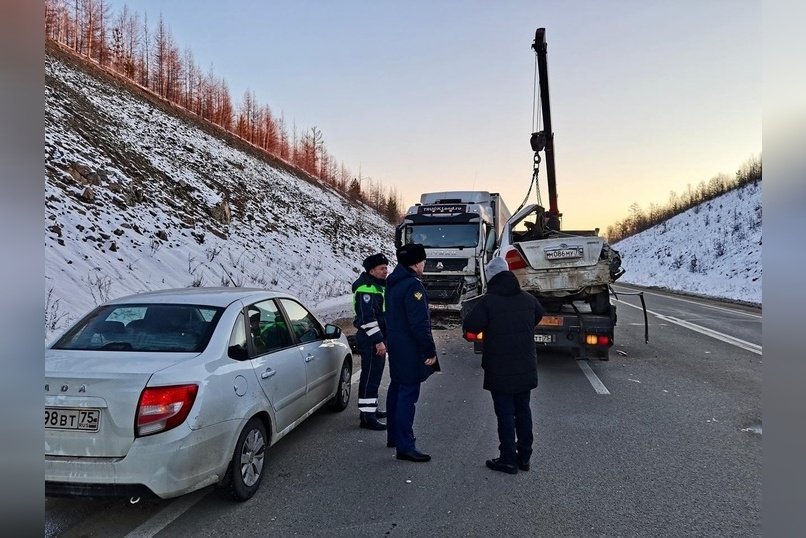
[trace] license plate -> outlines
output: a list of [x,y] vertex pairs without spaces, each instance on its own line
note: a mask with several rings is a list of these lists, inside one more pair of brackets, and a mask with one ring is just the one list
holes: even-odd
[[100,409],[79,408],[45,407],[45,429],[52,430],[70,430],[94,432],[99,431],[100,415]]
[[448,305],[439,303],[433,303],[429,305],[432,309],[439,310],[444,310],[448,308]]
[[550,260],[563,259],[575,258],[579,258],[583,256],[583,252],[581,248],[571,248],[567,249],[560,249],[546,250],[545,253],[546,258]]
[[534,337],[534,341],[537,343],[553,343],[553,335],[547,334],[535,334]]
[[543,316],[540,321],[538,325],[547,326],[563,326],[563,320],[562,316],[552,316]]

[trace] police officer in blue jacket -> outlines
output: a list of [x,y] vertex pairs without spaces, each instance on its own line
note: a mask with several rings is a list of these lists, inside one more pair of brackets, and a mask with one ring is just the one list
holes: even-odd
[[353,284],[355,318],[353,323],[356,328],[356,343],[361,353],[361,370],[359,384],[358,404],[360,413],[360,427],[372,430],[386,430],[387,425],[377,419],[386,417],[386,413],[378,411],[378,392],[384,368],[387,351],[385,341],[386,326],[384,312],[384,292],[389,260],[383,253],[377,253],[366,258],[362,264],[365,270]]
[[396,448],[396,459],[418,462],[430,461],[431,456],[417,450],[413,429],[415,405],[419,398],[420,386],[434,371],[439,371],[434,340],[432,335],[428,302],[426,291],[418,276],[423,274],[426,256],[423,244],[408,244],[400,247],[396,253],[398,264],[387,280],[386,299],[387,340],[388,344],[391,382],[387,394],[387,407],[388,417],[387,446]]

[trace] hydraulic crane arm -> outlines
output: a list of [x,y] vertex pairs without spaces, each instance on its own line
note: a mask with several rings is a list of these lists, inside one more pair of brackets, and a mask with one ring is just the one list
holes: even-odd
[[547,46],[545,38],[545,28],[538,28],[535,35],[535,39],[532,45],[537,57],[541,110],[543,122],[543,131],[532,134],[531,141],[532,148],[536,153],[542,149],[545,151],[549,204],[547,225],[549,229],[559,230],[561,214],[558,210],[554,153],[554,134],[552,130],[547,67]]

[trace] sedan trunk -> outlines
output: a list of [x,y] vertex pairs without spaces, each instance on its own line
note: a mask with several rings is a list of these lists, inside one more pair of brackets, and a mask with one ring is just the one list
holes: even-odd
[[120,458],[126,456],[134,440],[134,431],[138,401],[152,374],[176,363],[194,357],[196,353],[145,353],[94,351],[73,351],[48,349],[46,353],[45,402],[45,456]]

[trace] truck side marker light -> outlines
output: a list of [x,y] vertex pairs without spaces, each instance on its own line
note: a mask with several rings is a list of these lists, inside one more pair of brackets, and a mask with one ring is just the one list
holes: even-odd
[[475,333],[474,333],[468,331],[464,333],[464,339],[471,342],[479,341],[483,341],[483,332]]

